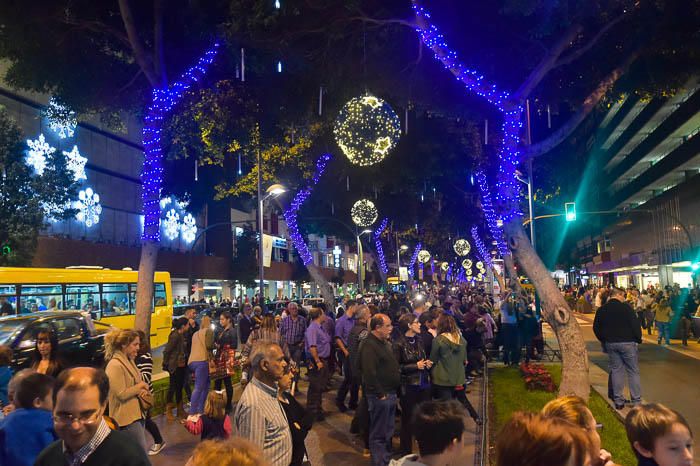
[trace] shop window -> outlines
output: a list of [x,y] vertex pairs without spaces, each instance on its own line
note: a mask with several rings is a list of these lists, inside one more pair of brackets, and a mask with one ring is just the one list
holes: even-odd
[[15,285],[0,285],[0,315],[5,315],[16,314],[16,308],[17,302],[16,293],[16,289]]
[[83,310],[91,312],[99,308],[99,285],[95,284],[79,284],[75,285],[71,284],[66,286],[65,303],[63,309],[70,310]]
[[100,308],[103,317],[126,315],[130,313],[134,313],[136,309],[130,309],[129,302],[129,288],[128,284],[103,284],[102,297],[100,304]]
[[62,309],[62,300],[63,302],[62,287],[60,284],[50,284],[48,285],[22,285],[20,296],[20,313],[26,313],[50,310]]
[[57,319],[54,323],[56,330],[56,335],[60,343],[66,340],[82,336],[82,326],[78,320],[73,318],[66,318],[62,319]]

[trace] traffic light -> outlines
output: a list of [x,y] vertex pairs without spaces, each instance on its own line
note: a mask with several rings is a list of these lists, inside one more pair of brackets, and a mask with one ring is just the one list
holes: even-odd
[[566,221],[571,222],[576,220],[577,219],[576,212],[576,207],[575,202],[567,202],[569,203],[565,203],[565,215]]
[[2,247],[2,255],[5,256],[10,255],[12,251],[11,246],[8,244],[3,244]]

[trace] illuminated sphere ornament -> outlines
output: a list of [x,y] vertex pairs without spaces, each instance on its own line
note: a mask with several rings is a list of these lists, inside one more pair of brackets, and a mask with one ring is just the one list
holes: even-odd
[[471,268],[467,268],[465,272],[467,276],[471,276],[472,275],[472,271]]
[[472,260],[467,258],[462,261],[462,265],[464,269],[470,270],[472,266]]
[[417,258],[418,262],[422,263],[426,263],[430,260],[431,256],[431,254],[426,250],[420,250],[418,253]]
[[484,270],[484,265],[482,261],[477,261],[475,265],[476,265],[476,268],[480,270]]
[[459,239],[455,242],[454,246],[454,250],[457,255],[461,256],[465,256],[470,252],[471,248],[471,247],[468,241],[464,239]]
[[334,134],[336,142],[351,163],[361,166],[370,166],[382,161],[396,145],[400,137],[401,131],[401,124],[399,118],[392,108],[383,100],[371,95],[350,99],[341,110],[334,123]]
[[441,270],[446,272],[448,270],[449,266],[448,262],[442,262],[441,266]]
[[361,199],[355,203],[351,209],[351,216],[352,220],[357,226],[364,227],[369,227],[378,219],[378,212],[373,202],[367,199]]

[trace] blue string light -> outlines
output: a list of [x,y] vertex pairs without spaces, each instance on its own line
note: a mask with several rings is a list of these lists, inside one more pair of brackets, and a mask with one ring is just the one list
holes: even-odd
[[490,192],[484,171],[478,170],[476,174],[477,179],[481,193],[481,198],[482,210],[486,219],[487,225],[492,236],[496,242],[499,253],[502,256],[509,254],[509,250],[504,240],[502,231],[498,223],[499,219],[494,210]]
[[381,236],[384,231],[388,225],[388,218],[384,218],[377,229],[374,232],[375,245],[378,258],[379,266],[381,272],[385,275],[388,273],[388,268],[385,260],[385,256],[382,245],[381,240]]
[[496,85],[486,81],[483,76],[473,70],[467,68],[459,61],[457,53],[449,48],[443,36],[435,25],[431,23],[429,12],[417,4],[417,0],[413,0],[413,8],[417,18],[418,26],[416,30],[425,44],[433,50],[436,59],[442,63],[468,90],[484,98],[498,109],[504,117],[502,126],[503,138],[498,154],[500,163],[498,174],[498,183],[499,188],[495,195],[496,200],[499,204],[499,210],[503,211],[503,221],[506,222],[521,215],[518,208],[518,187],[515,175],[516,168],[520,162],[520,153],[518,149],[520,131],[522,127],[521,117],[522,107],[518,104],[513,102],[509,93],[498,89]]
[[418,254],[422,248],[422,244],[419,242],[416,247],[413,253],[408,269],[409,276],[412,278],[414,277],[414,266],[417,260]]
[[324,154],[316,161],[316,169],[311,183],[295,195],[290,205],[283,215],[285,219],[290,237],[305,267],[313,262],[313,256],[299,230],[298,221],[298,212],[301,207],[311,195],[314,188],[318,183],[325,170],[328,163],[332,159],[332,154]]
[[488,250],[485,246],[479,235],[477,226],[473,226],[471,230],[472,237],[480,258],[488,267],[493,268],[493,262],[490,254]]
[[161,138],[161,131],[165,118],[181,100],[187,90],[205,75],[217,52],[219,44],[215,43],[198,61],[195,65],[182,74],[179,80],[167,88],[153,88],[152,93],[152,101],[148,108],[144,119],[143,136],[144,153],[145,157],[141,174],[142,186],[142,197],[144,220],[142,241],[160,242],[160,217],[161,213],[160,204],[164,170],[162,163],[163,157]]

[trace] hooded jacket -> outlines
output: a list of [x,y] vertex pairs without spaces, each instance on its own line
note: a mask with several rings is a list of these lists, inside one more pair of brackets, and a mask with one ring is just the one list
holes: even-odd
[[10,414],[0,422],[0,465],[27,466],[33,465],[37,457],[42,450],[56,440],[57,436],[54,430],[52,413],[47,410],[33,408],[29,409],[20,408]]
[[442,333],[433,341],[430,358],[433,363],[432,374],[433,385],[454,387],[464,385],[466,381],[465,372],[465,362],[467,358],[466,341],[459,333],[453,334]]

